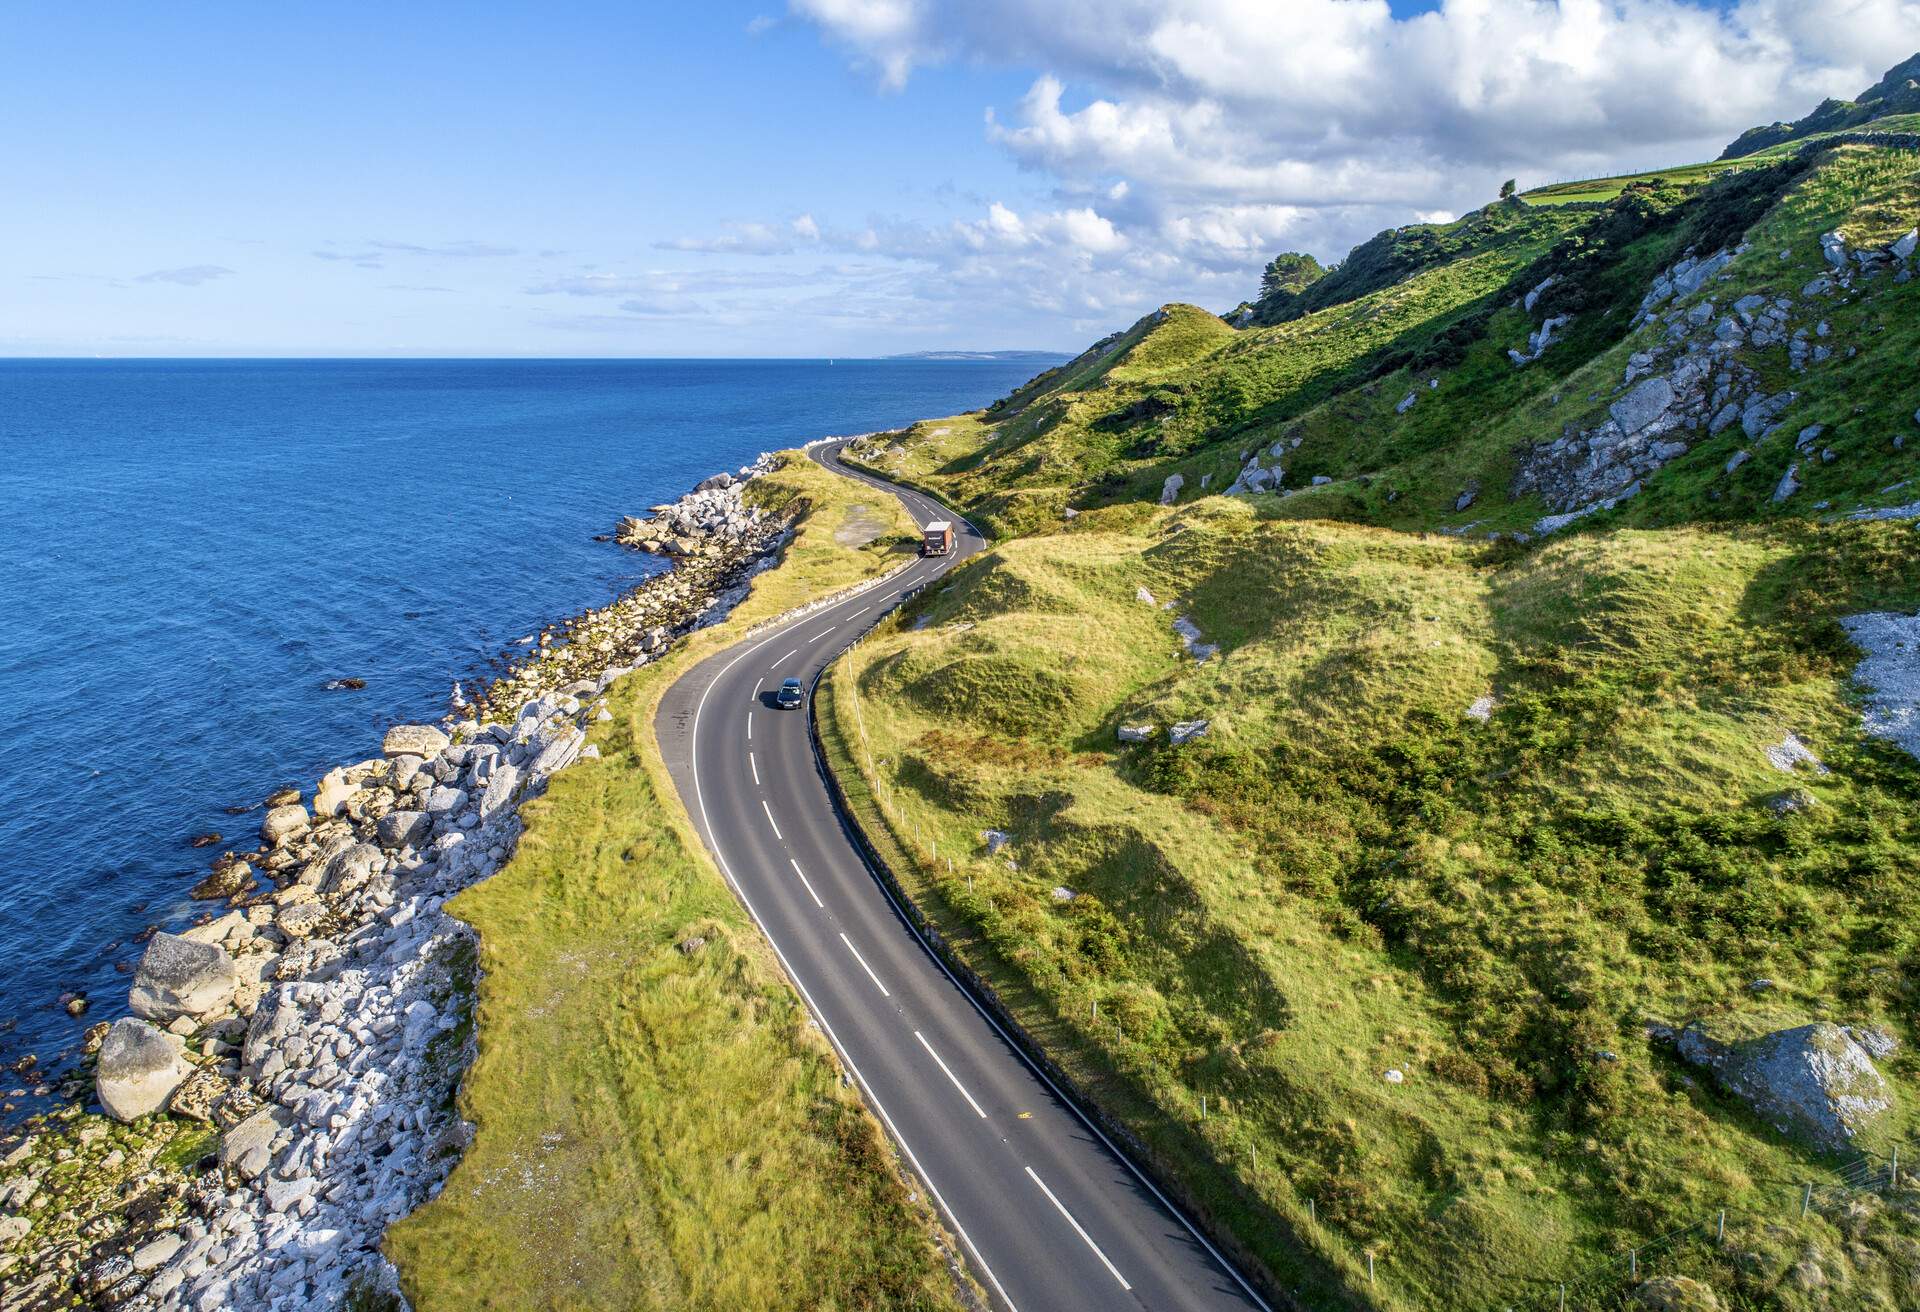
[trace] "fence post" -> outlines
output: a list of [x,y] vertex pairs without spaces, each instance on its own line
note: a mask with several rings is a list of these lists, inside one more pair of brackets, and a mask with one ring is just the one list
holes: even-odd
[[1724,1239],[1726,1212],[1724,1208],[1719,1210],[1718,1216],[1716,1236],[1716,1243],[1723,1243]]
[[1889,1188],[1889,1193],[1898,1189],[1899,1164],[1899,1148],[1897,1144],[1892,1148]]
[[1811,1194],[1813,1186],[1812,1182],[1808,1182],[1805,1187],[1800,1215],[1805,1218],[1810,1206]]
[[1630,1250],[1630,1279],[1637,1279],[1637,1249]]
[[1309,1201],[1310,1223],[1317,1226],[1317,1210],[1316,1201],[1313,1197],[1309,1197]]
[[1566,1287],[1564,1282],[1559,1283],[1559,1303],[1558,1301],[1559,1312],[1565,1312],[1566,1302]]
[[1370,1284],[1374,1283],[1375,1278],[1374,1259],[1374,1255],[1372,1251],[1368,1251],[1367,1256],[1368,1276]]

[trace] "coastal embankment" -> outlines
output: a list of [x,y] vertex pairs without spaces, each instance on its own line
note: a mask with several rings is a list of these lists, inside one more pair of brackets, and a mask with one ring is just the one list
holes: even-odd
[[622,527],[623,540],[654,546],[676,563],[611,604],[543,630],[529,651],[441,724],[394,725],[378,756],[329,771],[310,793],[288,788],[269,796],[256,849],[222,854],[194,894],[225,906],[178,933],[154,933],[133,976],[126,1016],[96,1023],[86,1035],[99,1111],[77,1099],[0,1137],[0,1274],[8,1308],[396,1306],[400,1282],[381,1250],[389,1225],[436,1195],[474,1136],[459,1093],[476,1048],[476,992],[485,955],[476,933],[446,903],[513,863],[527,825],[522,810],[564,773],[602,755],[595,733],[614,719],[607,690],[624,674],[663,657],[684,635],[727,618],[786,546],[813,503],[790,486],[762,491],[794,457],[766,456]]

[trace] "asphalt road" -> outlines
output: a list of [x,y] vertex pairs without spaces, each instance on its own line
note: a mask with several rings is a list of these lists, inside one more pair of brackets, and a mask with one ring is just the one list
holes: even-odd
[[1211,1246],[1022,1055],[923,943],[855,849],[816,766],[807,712],[777,710],[771,695],[785,677],[799,677],[810,690],[818,672],[902,599],[985,545],[964,521],[917,493],[841,467],[835,445],[814,449],[822,464],[901,498],[917,521],[950,518],[961,532],[954,556],[921,560],[900,576],[715,655],[683,676],[663,699],[655,725],[669,770],[698,830],[877,1113],[964,1243],[980,1280],[1006,1307],[1030,1311],[1257,1308],[1266,1306]]

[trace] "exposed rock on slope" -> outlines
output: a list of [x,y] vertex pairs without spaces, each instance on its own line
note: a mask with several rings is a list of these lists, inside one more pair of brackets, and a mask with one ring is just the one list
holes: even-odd
[[1684,1058],[1711,1071],[1722,1086],[1754,1107],[1784,1132],[1802,1137],[1826,1151],[1842,1152],[1854,1147],[1858,1137],[1873,1130],[1893,1107],[1892,1091],[1867,1052],[1847,1030],[1826,1021],[1745,1037],[1719,1033],[1713,1027],[1695,1023],[1679,1033],[1676,1046]]

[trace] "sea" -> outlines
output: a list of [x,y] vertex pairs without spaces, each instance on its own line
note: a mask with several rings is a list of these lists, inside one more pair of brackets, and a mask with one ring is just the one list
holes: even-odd
[[[287,784],[309,791],[328,768],[375,755],[387,724],[442,716],[455,680],[471,681],[543,623],[607,602],[665,564],[594,537],[760,452],[976,408],[1010,392],[1044,361],[811,360],[0,360],[0,1110],[31,1109],[34,1078],[10,1070],[31,1052],[50,1070],[70,1061],[84,1026],[120,1015],[144,930],[180,926],[210,908],[185,896],[220,851],[253,847],[264,795]],[[59,1003],[63,994],[85,994],[91,1008],[76,1020]],[[189,840],[212,832],[221,842],[197,851]]]

